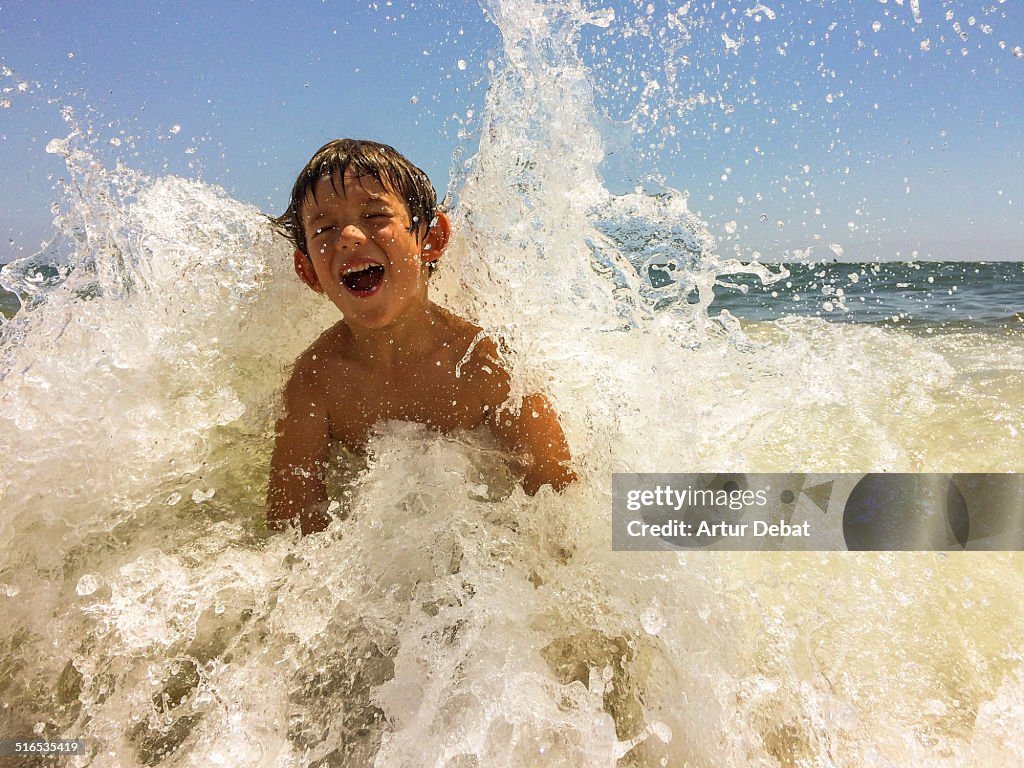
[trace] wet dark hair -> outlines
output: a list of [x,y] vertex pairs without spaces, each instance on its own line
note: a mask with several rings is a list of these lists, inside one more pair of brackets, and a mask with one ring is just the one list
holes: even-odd
[[336,176],[343,193],[346,173],[351,170],[357,176],[371,176],[384,187],[404,200],[418,241],[432,224],[438,210],[435,191],[425,173],[391,146],[367,140],[342,138],[327,143],[316,152],[299,174],[292,188],[289,205],[283,214],[271,220],[276,229],[289,240],[303,253],[308,255],[308,247],[301,217],[301,205],[308,196],[312,196],[314,187],[320,178]]

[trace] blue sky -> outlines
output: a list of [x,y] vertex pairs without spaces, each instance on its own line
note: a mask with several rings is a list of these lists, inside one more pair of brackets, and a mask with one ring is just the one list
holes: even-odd
[[[909,0],[635,2],[583,0],[588,9],[612,8],[617,18],[608,28],[588,27],[579,44],[615,156],[604,167],[609,187],[618,192],[638,183],[684,189],[727,251],[778,259],[813,244],[839,243],[847,258],[1024,258],[1024,56],[1024,3],[1017,0],[920,0],[920,23]],[[150,174],[178,174],[201,178],[268,212],[280,212],[297,170],[322,142],[343,134],[391,142],[424,168],[442,193],[448,184],[452,153],[461,143],[471,148],[485,92],[489,60],[501,66],[499,31],[472,2],[328,1],[274,5],[235,1],[206,3],[7,2],[0,5],[0,63],[14,72],[0,78],[0,148],[6,179],[0,198],[0,262],[32,253],[49,233],[61,162],[43,150],[50,138],[68,135],[60,107],[69,106],[90,129],[96,153],[105,164],[119,161]]]

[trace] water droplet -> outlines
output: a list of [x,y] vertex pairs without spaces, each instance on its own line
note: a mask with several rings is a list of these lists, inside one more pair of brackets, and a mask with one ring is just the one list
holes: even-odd
[[82,576],[79,580],[76,587],[76,593],[80,596],[87,596],[96,592],[103,583],[102,577],[94,573],[90,573]]
[[7,584],[0,584],[0,595],[7,597],[15,597],[20,594],[20,588],[16,586]]
[[655,597],[641,615],[641,623],[645,631],[651,635],[656,635],[663,629],[665,624],[659,601]]
[[834,726],[841,730],[851,730],[857,726],[859,719],[856,709],[846,702],[836,699],[834,699],[826,710],[826,717]]
[[467,64],[465,60],[461,59],[457,61],[457,66],[460,71],[462,71],[466,70],[467,66]]

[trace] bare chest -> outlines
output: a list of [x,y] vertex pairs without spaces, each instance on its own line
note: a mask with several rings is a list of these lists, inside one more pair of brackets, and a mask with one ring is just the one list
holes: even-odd
[[383,421],[395,420],[420,423],[445,433],[461,429],[471,429],[481,424],[496,405],[494,395],[466,376],[456,376],[455,365],[447,361],[434,362],[384,373],[365,372],[339,377],[338,385],[329,398],[329,412],[332,437],[354,450],[362,449],[374,426]]

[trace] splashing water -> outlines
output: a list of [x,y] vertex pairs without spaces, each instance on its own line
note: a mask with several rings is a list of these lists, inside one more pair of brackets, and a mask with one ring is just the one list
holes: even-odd
[[1006,426],[1022,423],[1022,342],[1018,335],[930,338],[796,317],[743,327],[713,306],[714,288],[741,270],[774,281],[771,271],[717,257],[710,234],[678,192],[610,194],[598,170],[605,157],[590,81],[576,51],[583,30],[615,20],[576,3],[490,0],[485,8],[503,34],[504,60],[490,84],[478,150],[457,173],[456,236],[435,287],[441,300],[507,339],[517,392],[543,387],[556,401],[583,480],[563,494],[527,497],[507,479],[501,458],[483,434],[439,436],[413,424],[384,424],[363,468],[340,459],[334,499],[347,516],[325,533],[299,540],[265,534],[262,508],[277,395],[291,362],[332,315],[293,279],[287,254],[259,214],[206,184],[99,166],[78,132],[51,144],[72,173],[54,241],[40,256],[4,268],[3,283],[21,295],[25,308],[2,328],[0,439],[9,449],[1,482],[0,561],[2,733],[89,739],[89,754],[68,764],[105,766],[550,765],[1017,765],[1024,756],[1023,616],[1016,595],[1022,563],[1018,556],[628,553],[610,552],[610,474],[615,471],[1015,471],[1024,463],[1019,441],[1008,446]]

